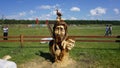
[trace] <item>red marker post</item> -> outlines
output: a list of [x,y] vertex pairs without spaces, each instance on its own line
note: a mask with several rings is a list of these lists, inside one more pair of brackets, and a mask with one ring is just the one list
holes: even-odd
[[39,24],[39,21],[37,17],[36,20],[36,24]]

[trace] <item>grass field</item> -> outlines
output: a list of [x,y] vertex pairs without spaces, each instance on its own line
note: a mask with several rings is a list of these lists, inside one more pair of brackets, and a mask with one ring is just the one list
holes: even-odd
[[[72,58],[77,61],[77,62],[80,66],[80,68],[120,68],[120,43],[111,43],[105,42],[107,43],[99,42],[77,42],[76,41],[75,46],[70,52],[70,54],[71,58]],[[43,56],[40,56],[40,52],[49,53],[48,43],[43,44],[30,42],[26,43],[24,43],[24,48],[20,48],[20,43],[8,43],[0,42],[0,57],[1,59],[4,55],[8,55],[8,54],[12,56],[12,59],[10,59],[18,64],[16,65],[19,65],[23,63],[28,62],[36,58],[40,59]],[[90,35],[98,35],[103,36],[105,32],[105,25],[81,25],[77,26],[69,26],[68,30],[68,34],[71,35],[79,35],[83,36]],[[50,35],[49,31],[47,27],[39,27],[38,25],[35,27],[27,27],[27,25],[8,25],[9,27],[9,34],[10,36],[23,34],[24,35],[48,35],[46,36]],[[113,32],[112,30],[113,35],[120,35],[120,26],[114,26],[113,24]],[[0,34],[2,37],[2,30],[0,30]]]

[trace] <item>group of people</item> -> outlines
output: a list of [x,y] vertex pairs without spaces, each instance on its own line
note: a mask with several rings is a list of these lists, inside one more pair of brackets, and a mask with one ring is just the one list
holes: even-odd
[[112,25],[106,25],[105,36],[111,36],[112,34]]

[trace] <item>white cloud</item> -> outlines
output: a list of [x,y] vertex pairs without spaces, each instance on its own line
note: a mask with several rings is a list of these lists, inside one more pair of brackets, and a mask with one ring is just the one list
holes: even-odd
[[34,18],[28,18],[28,20],[34,20]]
[[80,11],[80,8],[76,7],[73,7],[69,10],[72,11]]
[[10,15],[5,17],[8,19],[14,19],[18,18],[18,15]]
[[56,9],[57,8],[61,5],[57,4],[55,5],[53,5],[52,8]]
[[73,20],[77,20],[77,18],[76,17],[72,17],[69,19]]
[[25,16],[26,14],[26,12],[21,12],[20,11],[19,16]]
[[36,13],[36,11],[32,10],[31,11],[30,9],[29,14],[33,15],[32,14]]
[[43,5],[38,8],[40,9],[51,9],[51,6],[49,5]]
[[51,18],[51,14],[42,14],[44,15],[40,15],[39,19],[42,20],[46,20]]
[[101,15],[106,13],[106,9],[105,8],[97,7],[97,8],[90,10],[91,15],[96,16],[97,15]]
[[115,8],[115,9],[112,10],[117,14],[119,14],[119,9]]
[[57,4],[55,5],[50,6],[52,5],[43,5],[36,7],[39,9],[55,9],[59,7],[61,5]]
[[6,16],[7,19],[17,19],[17,20],[25,18],[23,17],[27,15],[28,14],[24,11],[22,12],[20,12],[16,14]]
[[56,15],[56,11],[54,10],[55,11],[51,11],[50,14],[55,15]]

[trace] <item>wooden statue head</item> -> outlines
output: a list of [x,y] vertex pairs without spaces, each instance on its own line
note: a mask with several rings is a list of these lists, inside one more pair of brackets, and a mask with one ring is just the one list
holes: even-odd
[[55,42],[59,42],[58,43],[63,41],[67,36],[67,24],[64,22],[59,22],[58,24],[58,22],[54,24],[53,31],[53,38],[57,41]]

